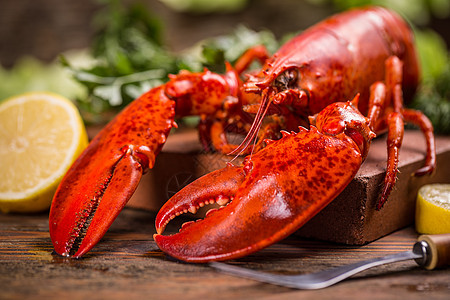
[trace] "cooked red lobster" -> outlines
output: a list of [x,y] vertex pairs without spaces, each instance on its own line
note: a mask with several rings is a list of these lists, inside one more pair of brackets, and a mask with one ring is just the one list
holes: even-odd
[[[297,230],[336,197],[352,179],[366,156],[375,133],[388,131],[387,143],[388,159],[384,186],[377,208],[381,209],[395,183],[399,150],[401,146],[405,121],[416,125],[423,131],[427,145],[425,164],[415,175],[430,174],[435,168],[435,146],[432,125],[421,112],[403,108],[403,96],[412,97],[419,80],[419,69],[412,33],[407,24],[393,12],[379,7],[367,7],[335,15],[290,40],[269,59],[263,47],[255,47],[243,55],[234,68],[228,65],[226,74],[220,75],[206,71],[199,73],[182,72],[171,77],[169,82],[150,90],[132,103],[98,134],[65,175],[55,195],[50,212],[50,234],[56,252],[64,256],[79,257],[86,253],[100,240],[133,193],[143,173],[151,168],[172,127],[176,126],[175,118],[188,115],[201,115],[200,138],[205,145],[212,145],[219,151],[248,152],[252,141],[258,139],[254,154],[247,156],[242,166],[229,166],[204,176],[183,189],[168,201],[157,214],[155,241],[164,252],[183,261],[200,262],[237,258],[259,250],[282,239]],[[176,216],[188,212],[195,213],[200,206],[216,202],[224,207],[209,213],[205,219],[183,225],[179,233],[169,236],[161,235],[168,222]],[[248,135],[239,148],[228,143],[224,130],[230,123]],[[239,77],[256,58],[264,63],[261,71],[249,73],[244,83]],[[287,129],[279,140],[274,140],[280,129]],[[255,113],[254,121],[248,116]]]

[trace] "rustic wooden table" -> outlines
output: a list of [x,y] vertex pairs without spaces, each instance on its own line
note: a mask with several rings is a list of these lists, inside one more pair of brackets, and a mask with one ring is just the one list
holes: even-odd
[[[312,291],[286,288],[230,276],[217,272],[206,265],[184,264],[165,256],[158,248],[152,238],[154,231],[154,213],[126,208],[119,216],[102,241],[85,258],[77,260],[65,259],[53,254],[48,231],[48,215],[0,215],[0,299],[79,299],[83,298],[100,299],[288,299],[301,297],[317,299],[450,299],[450,269],[427,271],[420,269],[412,260],[378,267],[364,272],[334,286],[325,289]],[[339,265],[410,249],[417,235],[412,228],[405,228],[365,246],[346,246],[291,237],[256,254],[230,262],[256,269],[287,274],[312,272]],[[174,222],[172,232],[179,225]]]

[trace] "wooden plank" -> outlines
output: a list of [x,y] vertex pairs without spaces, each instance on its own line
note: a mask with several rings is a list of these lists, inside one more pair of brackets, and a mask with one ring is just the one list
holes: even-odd
[[[77,260],[62,258],[52,253],[52,247],[48,232],[48,215],[0,215],[0,299],[79,299],[88,297],[92,299],[226,299],[285,299],[307,297],[318,299],[390,299],[394,297],[412,299],[447,299],[450,292],[450,269],[427,271],[418,268],[414,261],[409,261],[378,267],[355,276],[351,279],[327,289],[316,291],[303,291],[270,285],[219,273],[205,265],[186,264],[175,261],[162,253],[151,238],[154,231],[154,213],[126,208],[119,216],[102,241],[84,258]],[[280,273],[291,274],[312,272],[339,265],[410,249],[417,235],[410,227],[364,246],[352,246],[315,241],[293,236],[258,253],[230,262],[251,268]],[[169,224],[169,231],[175,232],[184,219],[180,218]]]

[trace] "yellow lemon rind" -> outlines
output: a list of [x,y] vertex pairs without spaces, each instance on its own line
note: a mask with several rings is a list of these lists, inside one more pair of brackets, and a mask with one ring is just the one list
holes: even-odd
[[[417,232],[421,234],[439,234],[450,233],[450,210],[446,209],[435,204],[429,201],[425,198],[424,193],[419,190],[416,203],[416,212],[415,219],[416,217],[415,227]],[[421,188],[433,188],[432,184]],[[434,184],[438,185],[442,186],[442,184]]]
[[44,98],[64,108],[72,119],[70,121],[74,128],[76,134],[73,138],[72,143],[63,162],[58,170],[55,170],[54,174],[34,187],[19,193],[0,193],[0,210],[4,213],[10,213],[14,212],[23,213],[31,213],[44,211],[48,209],[57,187],[65,174],[73,162],[81,153],[86,147],[88,143],[87,133],[80,115],[74,104],[69,100],[61,96],[47,92],[31,92],[6,99],[0,103],[0,111],[31,98]]

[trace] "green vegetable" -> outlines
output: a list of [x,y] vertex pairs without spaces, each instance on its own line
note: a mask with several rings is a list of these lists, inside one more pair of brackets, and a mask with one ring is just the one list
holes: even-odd
[[77,100],[85,121],[98,123],[108,121],[116,113],[144,92],[166,80],[168,73],[178,72],[178,59],[163,47],[162,38],[162,27],[158,19],[150,14],[141,4],[133,4],[126,10],[118,0],[109,0],[105,10],[97,16],[97,25],[101,28],[97,34],[91,50],[95,62],[90,68],[78,68],[70,63],[65,57],[61,57],[61,61],[64,66],[71,70],[75,79],[86,87],[88,96]]
[[231,34],[204,41],[202,53],[203,57],[202,61],[203,65],[212,71],[217,72],[224,72],[225,68],[225,60],[233,64],[239,59],[244,52],[253,46],[258,45],[263,45],[272,53],[278,49],[280,45],[270,31],[265,30],[258,32],[253,31],[242,25],[239,25]]
[[162,30],[159,21],[144,8],[138,4],[133,5],[126,9],[116,0],[109,0],[110,4],[105,11],[101,13],[99,17],[101,28],[93,45],[92,52],[95,62],[90,68],[78,68],[64,57],[60,57],[62,64],[71,71],[75,79],[86,87],[88,96],[77,100],[84,119],[89,123],[102,123],[107,121],[130,102],[148,90],[167,81],[169,73],[176,74],[182,69],[196,72],[202,70],[205,66],[216,72],[223,72],[225,64],[225,60],[233,63],[250,47],[257,44],[264,44],[273,51],[279,46],[273,35],[269,31],[255,32],[243,26],[239,27],[230,35],[204,41],[191,50],[181,54],[175,54],[167,50],[162,43]]
[[445,65],[445,70],[435,78],[430,79],[422,84],[418,91],[414,100],[409,107],[420,110],[428,116],[434,127],[435,132],[443,134],[450,134],[450,59],[448,59]]
[[450,56],[444,41],[438,34],[431,30],[416,30],[415,32],[419,57],[421,62],[422,74],[422,82],[413,101],[409,106],[412,108],[420,110],[427,115],[434,127],[436,133],[450,134]]
[[171,8],[177,11],[183,12],[202,13],[208,13],[217,12],[221,13],[228,12],[232,12],[241,10],[246,4],[248,0],[213,0],[215,1],[207,0],[159,0],[164,3]]
[[[0,101],[15,95],[26,92],[39,91],[48,91],[60,94],[70,99],[85,96],[84,90],[82,86],[71,79],[70,75],[58,62],[44,63],[37,59],[32,57],[23,57],[10,69],[5,69],[0,66]],[[78,60],[79,53],[70,53],[69,56],[74,59]]]
[[417,47],[420,61],[421,62],[422,76],[425,81],[429,81],[440,76],[445,70],[448,66],[448,53],[445,42],[438,34],[430,29],[424,30],[415,30],[415,34]]

